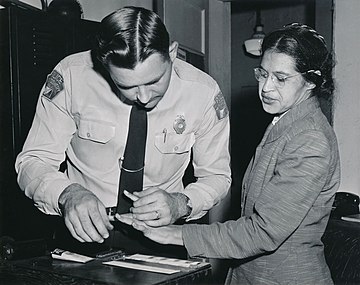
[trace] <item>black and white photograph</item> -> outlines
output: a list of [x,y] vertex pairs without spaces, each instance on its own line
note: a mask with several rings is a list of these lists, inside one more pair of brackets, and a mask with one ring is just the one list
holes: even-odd
[[357,93],[360,67],[359,50],[360,0],[0,0],[0,285],[50,284],[137,285],[355,285],[360,284],[360,102]]

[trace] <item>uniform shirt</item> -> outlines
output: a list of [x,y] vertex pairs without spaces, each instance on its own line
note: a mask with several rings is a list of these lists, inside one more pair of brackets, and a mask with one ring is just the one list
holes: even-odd
[[[127,137],[129,117],[131,106],[121,101],[107,80],[94,67],[89,51],[69,56],[60,62],[48,77],[39,98],[33,123],[22,150],[16,161],[16,170],[18,174],[18,183],[28,197],[33,199],[37,207],[46,214],[61,214],[58,204],[59,194],[72,183],[78,183],[94,193],[106,207],[114,207],[117,203],[118,188],[120,173],[119,161],[123,156]],[[227,107],[217,83],[208,75],[185,62],[175,59],[170,84],[164,96],[155,108],[148,112],[148,130],[144,174],[144,188],[157,187],[168,192],[182,192],[189,197],[193,208],[190,218],[200,218],[227,194],[231,181],[230,173],[229,138],[229,119]],[[191,148],[193,153],[194,174],[197,178],[196,183],[189,184],[185,190],[182,181],[183,174],[190,160]],[[65,160],[65,152],[67,159],[67,171],[63,173],[58,171],[60,163]]]

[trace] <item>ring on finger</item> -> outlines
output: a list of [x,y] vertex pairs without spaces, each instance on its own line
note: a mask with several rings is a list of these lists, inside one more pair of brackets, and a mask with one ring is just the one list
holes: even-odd
[[156,220],[160,219],[160,212],[156,210],[155,212],[156,216],[155,218]]

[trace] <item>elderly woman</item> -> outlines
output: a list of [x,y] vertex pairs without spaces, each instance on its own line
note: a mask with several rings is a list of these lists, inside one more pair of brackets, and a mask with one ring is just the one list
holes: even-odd
[[118,216],[119,220],[124,222],[143,232],[149,238],[161,243],[184,245],[190,256],[233,259],[233,265],[230,269],[227,278],[227,284],[332,284],[331,276],[324,257],[323,244],[321,239],[328,221],[335,193],[339,186],[340,176],[339,154],[336,137],[333,130],[320,108],[319,97],[332,97],[334,86],[332,75],[333,61],[322,36],[306,25],[290,24],[265,36],[262,47],[263,53],[260,66],[254,70],[258,85],[259,97],[266,112],[274,115],[274,119],[267,129],[244,175],[242,187],[242,216],[237,220],[207,225],[188,225],[154,228],[137,220],[135,215]]

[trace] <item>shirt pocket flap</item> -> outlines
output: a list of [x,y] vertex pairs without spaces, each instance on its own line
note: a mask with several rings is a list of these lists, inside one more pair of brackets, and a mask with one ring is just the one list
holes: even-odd
[[157,134],[155,138],[155,145],[158,150],[162,153],[166,154],[175,153],[179,153],[177,154],[184,153],[190,151],[190,150],[193,145],[195,141],[195,137],[194,133],[186,134],[175,134],[167,133],[169,134],[160,133],[162,134]]
[[115,126],[114,126],[107,122],[98,122],[87,120],[81,120],[79,126],[79,136],[80,138],[89,140],[101,143],[106,143],[115,136]]

